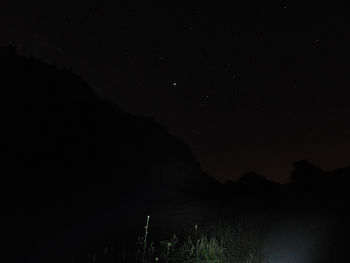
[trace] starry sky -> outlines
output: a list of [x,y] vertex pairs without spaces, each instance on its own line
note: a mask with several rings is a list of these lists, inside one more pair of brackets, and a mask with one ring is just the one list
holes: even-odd
[[88,81],[98,94],[119,105],[121,109],[137,115],[152,116],[173,134],[179,137],[189,145],[205,171],[222,181],[235,180],[243,173],[253,170],[275,181],[287,182],[294,161],[301,159],[306,159],[328,170],[350,165],[349,49],[350,45],[349,23],[345,7],[330,3],[294,1],[234,1],[229,5],[215,3],[166,1],[143,1],[147,3],[114,1],[110,3],[102,1],[75,1],[69,4],[58,1],[49,1],[45,5],[25,4],[13,4],[4,2],[0,10],[0,45],[16,45],[19,52],[72,70]]

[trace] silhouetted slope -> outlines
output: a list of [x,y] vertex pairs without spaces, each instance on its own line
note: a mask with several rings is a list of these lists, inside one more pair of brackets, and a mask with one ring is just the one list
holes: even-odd
[[234,203],[235,207],[239,207],[251,209],[253,207],[259,207],[263,209],[272,209],[278,211],[294,209],[308,209],[312,208],[333,210],[339,213],[345,212],[345,208],[348,204],[350,184],[349,185],[350,172],[350,168],[346,167],[332,171],[325,171],[319,167],[305,160],[299,160],[294,163],[289,182],[285,184],[280,184],[269,180],[264,177],[253,172],[244,173],[237,181],[227,181],[223,186],[223,198],[229,202]]
[[312,187],[317,185],[324,180],[326,176],[326,172],[319,167],[313,164],[312,164],[306,160],[300,160],[293,163],[293,168],[292,172],[290,176],[290,183],[296,185],[301,185],[301,184],[305,187]]
[[219,184],[216,180],[203,172],[188,146],[176,137],[169,134],[164,127],[155,122],[152,118],[132,116],[111,103],[96,96],[92,89],[78,76],[67,70],[62,70],[32,58],[28,58],[18,55],[13,48],[0,48],[0,156],[1,178],[1,219],[4,219],[2,234],[7,241],[6,248],[9,254],[14,255],[22,248],[29,249],[37,241],[74,223],[82,224],[88,216],[105,213],[111,208],[116,209],[114,213],[118,213],[117,207],[125,201],[124,206],[137,203],[143,205],[157,201],[166,205],[168,201],[177,201],[179,196],[196,198],[210,195],[213,188]]
[[350,168],[348,167],[343,168],[332,171],[325,171],[319,167],[305,160],[299,160],[293,164],[293,170],[290,177],[290,182],[286,184],[286,188],[291,196],[301,200],[306,203],[317,204],[321,206],[326,205],[333,207],[340,206],[340,207],[344,205],[349,196],[349,188]]
[[16,211],[42,209],[73,206],[77,209],[106,205],[125,192],[147,191],[161,194],[171,190],[195,195],[199,193],[207,194],[208,190],[218,184],[216,180],[202,172],[190,149],[176,137],[169,134],[165,128],[150,118],[133,116],[121,110],[116,106],[96,96],[86,82],[68,70],[60,70],[54,66],[46,64],[32,58],[26,58],[17,54],[12,47],[0,49],[1,92],[0,97],[1,110],[0,115],[1,123],[0,140],[2,185],[6,188],[2,193],[4,205]]
[[255,173],[255,172],[251,171],[243,174],[236,182],[230,181],[225,182],[225,188],[230,192],[236,195],[250,195],[255,198],[256,196],[261,197],[261,195],[265,196],[278,193],[276,192],[281,185],[268,179],[261,175]]

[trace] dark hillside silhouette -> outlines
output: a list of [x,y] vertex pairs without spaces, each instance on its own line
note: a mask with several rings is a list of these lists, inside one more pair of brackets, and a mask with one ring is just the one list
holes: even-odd
[[41,63],[35,59],[18,56],[13,48],[2,48],[0,65],[2,86],[1,91],[1,133],[2,167],[12,176],[4,176],[5,180],[16,184],[16,188],[22,185],[26,188],[42,185],[41,190],[51,192],[56,188],[62,193],[62,189],[74,191],[83,185],[109,185],[119,191],[128,187],[142,186],[167,187],[189,192],[200,190],[217,181],[202,172],[190,149],[176,137],[172,136],[160,125],[150,118],[131,116],[108,102],[97,97],[89,86],[80,78],[67,70],[59,70],[54,66]]
[[1,212],[3,218],[8,219],[4,232],[8,240],[16,239],[17,246],[26,235],[31,243],[56,228],[90,214],[98,214],[99,210],[115,206],[118,200],[125,194],[132,195],[136,193],[144,202],[147,197],[162,202],[172,197],[169,193],[175,192],[184,196],[207,196],[218,183],[215,179],[204,173],[188,147],[178,138],[169,134],[166,129],[151,118],[132,116],[107,101],[97,97],[87,83],[69,70],[62,70],[34,59],[18,55],[13,47],[0,48],[0,121]]
[[291,174],[290,179],[291,183],[297,183],[295,184],[301,183],[310,185],[310,186],[315,183],[323,180],[326,174],[326,172],[321,169],[321,168],[317,166],[312,164],[306,160],[299,160],[293,164],[293,170]]
[[245,195],[249,195],[253,197],[263,194],[264,196],[273,194],[273,196],[277,194],[276,190],[278,190],[280,184],[267,179],[263,176],[258,174],[253,171],[243,174],[236,182],[231,181],[227,181],[225,184],[228,191],[235,194]]
[[313,164],[306,160],[299,160],[293,164],[293,168],[288,186],[293,192],[302,193],[308,193],[308,196],[318,198],[322,197],[326,200],[330,201],[335,200],[341,201],[347,194],[349,188],[348,179],[350,175],[350,171],[349,167],[333,170],[335,171],[325,171],[319,167]]
[[306,160],[299,160],[293,163],[293,169],[290,176],[290,181],[285,184],[280,184],[267,179],[263,176],[252,171],[244,174],[236,181],[226,181],[223,187],[226,201],[235,202],[235,207],[239,207],[251,209],[253,207],[259,207],[263,209],[272,209],[277,212],[284,210],[288,210],[292,208],[297,210],[320,209],[328,209],[343,213],[349,196],[349,184],[350,168],[346,167],[332,171],[326,171]]

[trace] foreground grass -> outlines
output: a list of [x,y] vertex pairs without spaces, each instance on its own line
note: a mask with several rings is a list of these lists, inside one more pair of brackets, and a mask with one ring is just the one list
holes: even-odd
[[106,263],[118,262],[149,263],[263,263],[267,262],[262,247],[262,243],[259,239],[260,235],[257,227],[245,220],[225,222],[212,222],[202,226],[195,225],[193,228],[178,236],[174,234],[167,240],[155,242],[150,239],[149,231],[150,217],[147,218],[142,237],[139,237],[135,248],[115,247],[106,247],[103,252],[90,254],[87,261],[82,259],[74,258],[73,263],[85,262]]
[[149,217],[147,217],[147,223],[145,227],[145,233],[144,237],[140,239],[139,248],[137,252],[136,262],[145,263],[157,262],[172,263],[260,263],[265,262],[266,259],[261,248],[261,243],[254,227],[246,222],[227,223],[217,223],[211,224],[200,230],[197,225],[185,236],[179,239],[175,234],[171,239],[162,241],[156,246],[147,240],[149,224]]

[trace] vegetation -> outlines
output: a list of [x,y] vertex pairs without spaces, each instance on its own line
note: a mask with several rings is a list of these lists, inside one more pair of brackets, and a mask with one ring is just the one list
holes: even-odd
[[150,218],[148,215],[142,236],[138,238],[137,247],[126,247],[120,242],[116,245],[107,246],[100,251],[96,251],[82,257],[73,257],[72,262],[107,263],[123,262],[128,263],[263,263],[268,262],[263,250],[261,235],[257,231],[257,227],[245,220],[210,223],[206,226],[201,226],[195,225],[193,229],[186,231],[178,236],[173,234],[171,238],[167,240],[155,241],[150,241]]
[[235,224],[226,222],[216,223],[199,230],[197,225],[186,235],[180,238],[174,234],[172,238],[168,240],[161,241],[156,248],[153,242],[148,244],[147,237],[149,229],[149,217],[147,217],[147,223],[145,227],[145,233],[144,238],[139,239],[139,248],[137,251],[136,261],[142,263],[158,262],[171,263],[223,263],[227,262],[248,263],[257,263],[264,262],[265,258],[258,236],[251,225],[246,222],[236,222]]

